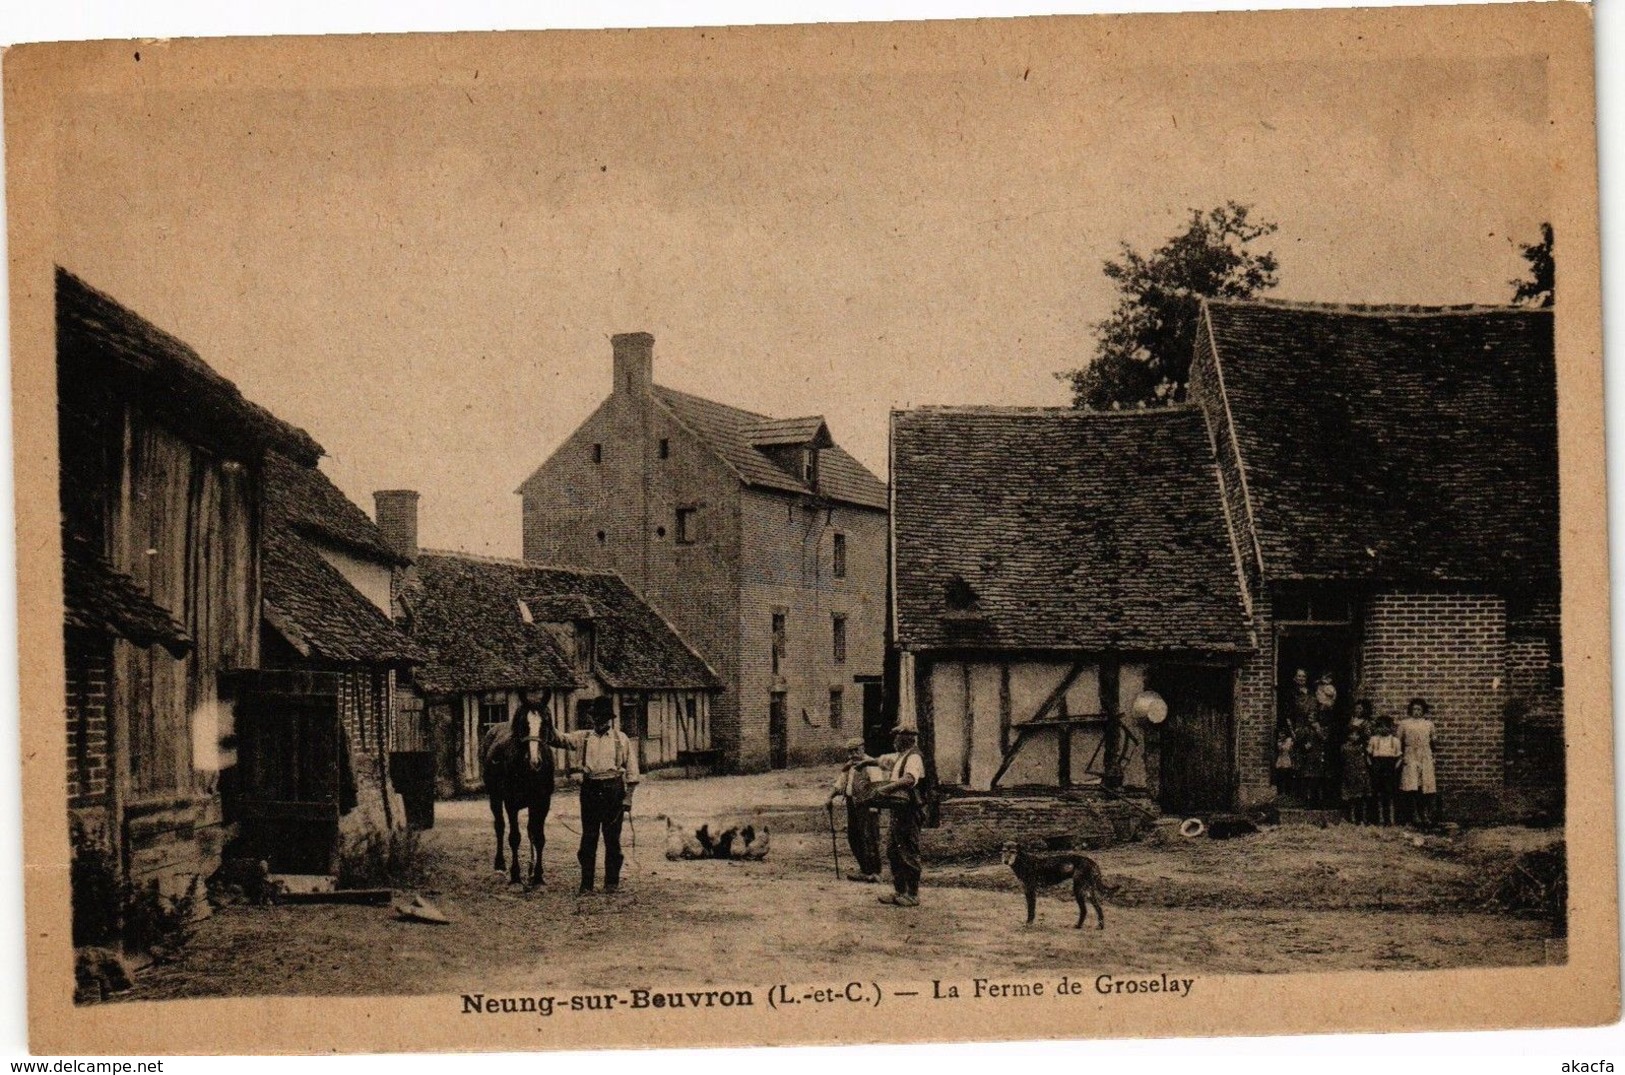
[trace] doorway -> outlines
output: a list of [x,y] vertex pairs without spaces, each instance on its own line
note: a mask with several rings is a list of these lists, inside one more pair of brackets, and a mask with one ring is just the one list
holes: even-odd
[[786,694],[780,690],[770,694],[769,727],[769,763],[771,769],[784,769],[788,767],[788,728]]
[[1233,671],[1226,666],[1168,665],[1150,668],[1147,686],[1161,695],[1168,705],[1168,718],[1156,731],[1160,762],[1158,801],[1165,812],[1185,816],[1232,808],[1235,786],[1233,719]]
[[872,756],[878,756],[891,750],[891,729],[886,725],[884,709],[884,686],[879,677],[856,677],[862,689],[862,734],[866,751]]
[[[1298,711],[1295,677],[1299,670],[1305,671],[1311,698],[1322,675],[1330,675],[1336,695],[1330,718],[1322,729],[1325,739],[1322,796],[1330,795],[1335,803],[1335,790],[1341,783],[1342,762],[1341,747],[1346,737],[1357,676],[1356,647],[1352,630],[1346,625],[1333,626],[1293,624],[1278,625],[1276,633],[1277,735],[1284,727],[1291,727]],[[1290,786],[1282,792],[1293,803],[1301,805],[1306,799],[1301,787]]]

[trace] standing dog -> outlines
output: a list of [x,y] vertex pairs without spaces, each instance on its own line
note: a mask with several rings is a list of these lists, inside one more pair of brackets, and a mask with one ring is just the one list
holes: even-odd
[[1114,893],[1116,888],[1106,886],[1097,863],[1087,855],[1075,851],[1037,852],[1023,850],[1016,842],[1008,842],[1003,845],[1002,861],[1011,868],[1024,886],[1027,910],[1027,925],[1035,921],[1037,891],[1042,887],[1049,887],[1070,879],[1079,911],[1079,918],[1074,928],[1082,929],[1087,917],[1087,906],[1092,903],[1098,919],[1098,929],[1104,929],[1104,916],[1098,896],[1099,892]]

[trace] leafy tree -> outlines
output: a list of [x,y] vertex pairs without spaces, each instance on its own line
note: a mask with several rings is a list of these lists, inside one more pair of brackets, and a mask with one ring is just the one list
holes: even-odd
[[1272,252],[1255,252],[1254,244],[1278,230],[1274,223],[1254,221],[1250,208],[1232,201],[1209,211],[1192,210],[1186,229],[1146,256],[1123,242],[1119,259],[1105,261],[1104,274],[1116,283],[1121,298],[1109,318],[1095,325],[1096,353],[1088,365],[1056,375],[1072,387],[1075,406],[1098,409],[1164,404],[1184,398],[1202,297],[1248,298],[1276,286],[1278,262]]
[[1508,281],[1515,289],[1512,302],[1517,305],[1553,306],[1555,298],[1555,266],[1553,252],[1554,237],[1551,223],[1542,223],[1541,228],[1542,240],[1538,243],[1521,246],[1521,255],[1529,264],[1529,278],[1524,280]]

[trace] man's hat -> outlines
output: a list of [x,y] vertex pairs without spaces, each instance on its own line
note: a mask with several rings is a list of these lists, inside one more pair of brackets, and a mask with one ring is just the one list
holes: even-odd
[[612,700],[608,697],[598,697],[589,702],[588,712],[591,719],[595,722],[602,720],[613,720],[615,714]]
[[864,749],[865,745],[863,738],[854,737],[846,741],[844,745],[845,749],[849,751]]
[[893,736],[908,735],[917,737],[918,733],[917,728],[911,723],[901,722],[893,728]]

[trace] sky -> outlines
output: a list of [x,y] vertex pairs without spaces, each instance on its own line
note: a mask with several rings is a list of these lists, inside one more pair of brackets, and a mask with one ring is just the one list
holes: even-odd
[[657,382],[775,416],[824,414],[836,439],[884,478],[888,410],[930,403],[1064,406],[1068,392],[1054,374],[1085,362],[1115,295],[1100,268],[1124,240],[1145,251],[1179,230],[1190,210],[1236,199],[1279,226],[1280,297],[1324,302],[1504,303],[1549,210],[1552,168],[1544,60],[1515,53],[1474,62],[1306,48],[1286,58],[1193,63],[1153,49],[1055,38],[1052,24],[1028,23],[953,44],[877,36],[774,66],[734,38],[694,45],[681,65],[638,64],[646,51],[607,45],[597,66],[506,48],[482,71],[476,49],[424,57],[424,70],[321,88],[268,77],[181,91],[159,77],[137,92],[87,94],[70,101],[59,137],[59,262],[188,343],[254,400],[309,431],[328,451],[322,468],[369,512],[374,488],[419,489],[423,545],[518,556],[520,483],[609,392],[610,334],[641,329],[655,334]]

